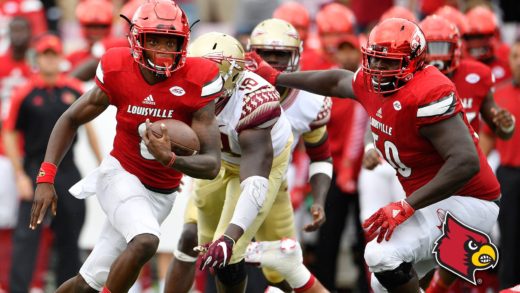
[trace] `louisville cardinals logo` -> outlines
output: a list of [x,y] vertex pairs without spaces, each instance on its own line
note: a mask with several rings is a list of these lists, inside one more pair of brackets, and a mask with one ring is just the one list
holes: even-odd
[[435,256],[437,264],[476,286],[475,272],[478,270],[484,270],[495,267],[498,261],[498,251],[495,245],[490,241],[490,237],[484,233],[468,226],[462,223],[447,211],[442,228],[443,233],[436,241],[432,252]]

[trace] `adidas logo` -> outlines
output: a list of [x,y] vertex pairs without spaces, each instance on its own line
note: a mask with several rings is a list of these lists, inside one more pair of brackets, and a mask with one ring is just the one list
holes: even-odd
[[382,118],[382,108],[379,108],[377,112],[376,111],[376,116],[380,118]]
[[155,102],[152,95],[147,96],[145,99],[144,99],[142,103],[144,104],[151,105],[155,105]]

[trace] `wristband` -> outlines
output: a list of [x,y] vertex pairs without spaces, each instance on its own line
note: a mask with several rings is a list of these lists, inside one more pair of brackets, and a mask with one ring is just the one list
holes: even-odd
[[171,168],[173,165],[175,161],[176,157],[175,153],[171,152],[171,156],[170,160],[166,166],[167,168]]
[[46,162],[42,162],[41,166],[36,179],[36,183],[47,183],[54,184],[55,177],[57,172],[57,166],[52,163]]
[[515,118],[513,115],[512,118],[513,122],[512,122],[511,126],[507,127],[508,128],[502,128],[504,127],[500,126],[501,131],[504,133],[508,134],[512,132],[515,128]]

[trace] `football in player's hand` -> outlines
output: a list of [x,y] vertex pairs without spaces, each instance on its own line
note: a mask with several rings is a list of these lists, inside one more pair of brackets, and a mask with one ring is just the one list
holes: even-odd
[[161,128],[161,124],[164,124],[170,139],[171,145],[171,149],[176,155],[183,156],[188,156],[196,154],[200,151],[200,143],[198,137],[191,127],[185,123],[179,120],[171,119],[166,119],[162,120],[156,121],[150,125],[153,134],[157,137],[161,137],[162,133]]

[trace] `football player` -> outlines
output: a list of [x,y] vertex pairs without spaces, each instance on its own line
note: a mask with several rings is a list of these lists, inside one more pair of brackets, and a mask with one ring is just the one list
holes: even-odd
[[498,57],[496,48],[499,46],[499,31],[497,18],[493,11],[486,7],[482,6],[477,6],[466,13],[469,28],[467,32],[464,36],[465,43],[468,56],[480,61],[490,67],[492,72],[496,79],[497,84],[507,81],[511,79],[511,70],[506,59]]
[[[295,141],[292,147],[294,151],[300,138],[304,143],[306,152],[310,160],[308,179],[311,186],[311,193],[315,199],[310,211],[313,217],[313,223],[305,226],[303,230],[309,232],[317,230],[325,220],[324,205],[326,195],[331,182],[332,172],[332,165],[326,125],[329,120],[332,103],[330,98],[316,95],[308,92],[282,87],[276,87],[281,96],[280,102],[285,114],[291,125]],[[299,70],[299,59],[302,48],[302,43],[294,27],[289,23],[279,19],[268,19],[257,25],[251,34],[249,42],[249,50],[258,53],[265,61],[278,70],[285,72],[293,72]],[[264,273],[269,281],[275,284],[282,280],[273,279],[273,274],[264,268]],[[282,193],[288,192],[285,188],[278,191]],[[283,251],[278,249],[279,254]]]
[[376,292],[419,292],[418,279],[434,267],[431,251],[435,240],[442,234],[438,227],[441,223],[437,212],[449,212],[463,222],[479,228],[488,234],[497,220],[499,208],[496,202],[500,197],[500,189],[497,180],[477,144],[477,136],[467,121],[453,83],[436,68],[425,64],[425,57],[427,49],[425,36],[415,23],[402,19],[394,18],[378,23],[370,33],[367,44],[362,49],[364,55],[362,68],[355,73],[345,70],[316,71],[292,73],[280,73],[252,53],[251,57],[259,63],[257,72],[273,84],[290,87],[294,87],[324,95],[355,99],[363,105],[369,115],[375,146],[394,168],[407,196],[404,200],[391,203],[375,212],[364,224],[369,241],[365,253],[365,261],[373,274],[372,287]]
[[[33,229],[42,222],[48,208],[55,214],[58,197],[53,186],[54,178],[63,155],[69,147],[79,126],[93,119],[113,104],[117,109],[117,129],[112,152],[94,172],[90,174],[70,190],[76,197],[83,198],[95,193],[107,217],[98,242],[76,276],[60,286],[56,292],[127,292],[135,281],[142,266],[155,254],[159,241],[159,225],[170,212],[183,173],[193,177],[211,179],[217,175],[220,168],[220,158],[218,128],[215,117],[215,106],[213,100],[222,93],[223,81],[215,64],[202,58],[186,58],[187,46],[190,33],[188,19],[175,2],[167,0],[151,0],[141,5],[134,15],[129,36],[130,48],[117,48],[109,50],[101,59],[96,74],[96,85],[79,99],[63,114],[54,127],[38,177],[30,224]],[[170,140],[163,126],[161,138],[151,133],[150,122],[161,119],[177,119],[190,125],[199,138],[201,146],[200,153],[192,156],[179,156],[172,152]]]
[[[213,268],[217,276],[217,287],[219,292],[241,292],[245,290],[246,278],[244,265],[244,255],[247,247],[253,237],[260,241],[270,241],[279,240],[285,237],[295,237],[295,231],[291,204],[284,180],[290,155],[292,140],[291,126],[282,111],[277,90],[256,74],[246,70],[245,52],[239,42],[230,36],[216,32],[202,35],[191,44],[189,50],[190,55],[199,56],[209,59],[219,64],[221,74],[225,81],[226,92],[216,103],[217,119],[220,128],[222,144],[222,169],[216,179],[209,181],[196,181],[193,196],[187,208],[185,223],[191,223],[192,227],[197,223],[198,227],[198,243],[209,243],[204,246],[205,253],[202,258],[201,269]],[[166,292],[186,292],[193,278],[187,278],[181,269],[192,273],[196,256],[189,253],[194,244],[185,228],[168,280],[166,284]],[[310,274],[301,261],[293,265],[286,278],[290,287],[305,290],[323,290],[322,285]],[[192,210],[193,203],[197,210]],[[278,282],[284,279],[279,277]]]
[[[494,78],[490,68],[477,61],[469,59],[461,59],[461,44],[460,33],[455,25],[442,17],[433,15],[425,18],[419,25],[425,35],[428,45],[426,57],[426,62],[436,67],[449,78],[453,81],[462,103],[467,118],[475,132],[479,133],[481,117],[500,139],[508,139],[512,137],[514,130],[514,122],[512,116],[508,111],[497,106],[493,97]],[[442,269],[438,269],[427,292],[447,292],[448,288],[455,280],[455,276]]]

